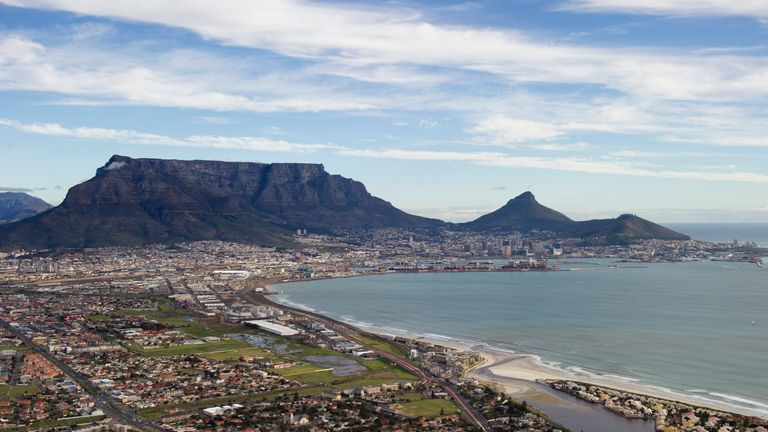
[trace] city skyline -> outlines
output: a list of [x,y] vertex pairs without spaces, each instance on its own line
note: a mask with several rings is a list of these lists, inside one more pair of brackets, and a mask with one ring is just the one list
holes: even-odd
[[58,205],[69,187],[89,178],[113,154],[159,158],[323,163],[328,171],[364,182],[370,192],[411,213],[460,223],[497,208],[526,189],[534,192],[540,201],[577,219],[611,217],[627,211],[660,222],[768,222],[766,110],[768,7],[711,0],[694,8],[683,0],[654,3],[606,0],[444,3],[440,2],[318,2],[296,1],[224,2],[214,9],[201,2],[189,3],[184,11],[167,1],[90,4],[64,0],[0,0],[0,144],[5,160],[0,177],[0,190],[22,190]]

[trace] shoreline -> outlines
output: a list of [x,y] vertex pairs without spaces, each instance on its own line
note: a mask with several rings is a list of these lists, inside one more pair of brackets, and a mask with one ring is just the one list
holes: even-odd
[[746,408],[730,404],[683,394],[674,391],[637,382],[623,382],[615,378],[596,376],[581,376],[541,363],[537,356],[528,354],[509,354],[484,352],[480,351],[486,362],[470,371],[468,377],[500,385],[509,390],[511,395],[525,395],[534,391],[537,384],[548,386],[544,381],[567,381],[578,382],[608,389],[674,402],[682,403],[694,407],[710,409],[738,415],[765,418],[764,414],[753,412]]
[[[473,366],[464,371],[465,377],[500,387],[509,395],[534,401],[547,401],[551,403],[558,399],[552,392],[565,395],[565,393],[552,389],[543,381],[573,381],[628,393],[681,403],[695,407],[704,408],[744,416],[768,419],[768,414],[739,405],[702,396],[691,395],[634,380],[629,377],[613,377],[594,374],[578,374],[544,363],[538,355],[533,354],[512,352],[473,341],[455,339],[448,336],[415,333],[402,329],[377,327],[371,323],[361,323],[343,317],[335,318],[364,331],[386,337],[397,336],[461,350],[478,352],[485,359],[480,363]],[[278,297],[284,293],[273,292],[268,296],[278,303],[311,311],[320,314],[325,314],[306,305]],[[263,286],[268,293],[273,285],[296,282],[291,280],[270,283]],[[368,276],[366,275],[347,275],[342,278]]]

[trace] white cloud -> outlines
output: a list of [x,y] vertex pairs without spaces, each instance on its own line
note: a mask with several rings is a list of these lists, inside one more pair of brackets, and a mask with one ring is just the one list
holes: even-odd
[[362,110],[375,108],[378,104],[370,97],[352,93],[325,83],[313,82],[299,71],[275,72],[260,70],[246,60],[236,59],[190,50],[171,50],[159,55],[150,55],[141,48],[126,47],[117,52],[108,49],[74,45],[45,46],[22,36],[0,34],[0,91],[33,91],[75,96],[57,103],[77,105],[141,105],[207,109],[223,111],[269,112]]
[[469,132],[482,136],[481,141],[489,141],[492,143],[503,145],[513,145],[519,143],[530,141],[550,140],[564,135],[564,133],[553,124],[523,119],[509,117],[502,115],[493,115],[479,122],[476,126],[469,130]]
[[[300,0],[224,1],[215,5],[199,0],[186,1],[182,12],[175,0],[112,0],[108,2],[85,2],[73,0],[2,0],[4,4],[21,7],[62,10],[80,14],[151,23],[186,29],[208,39],[225,44],[268,50],[281,55],[317,62],[319,68],[330,74],[338,67],[338,74],[362,80],[397,84],[428,82],[444,75],[422,70],[418,66],[490,73],[518,83],[546,82],[580,84],[596,84],[628,94],[659,99],[756,99],[768,95],[768,63],[764,58],[709,55],[624,48],[602,48],[578,45],[568,45],[533,39],[518,31],[432,24],[411,9],[372,7]],[[620,4],[619,0],[585,0],[582,5]],[[694,1],[656,1],[650,4],[697,5]],[[743,0],[752,6],[743,9],[759,11],[759,0]],[[724,8],[725,1],[708,0],[712,9]],[[222,100],[222,106],[240,106],[243,102]],[[630,5],[640,5],[639,0],[630,0]],[[295,102],[289,106],[303,106]]]
[[[691,180],[748,182],[755,183],[768,183],[768,175],[757,173],[729,170],[723,172],[724,167],[702,166],[696,171],[651,170],[637,164],[623,160],[598,160],[586,158],[522,156],[501,152],[472,152],[429,150],[377,149],[355,149],[327,144],[302,144],[259,137],[239,136],[194,135],[183,138],[178,138],[126,129],[117,129],[82,127],[69,128],[56,123],[24,123],[0,117],[0,126],[9,127],[26,133],[94,141],[104,141],[123,144],[172,146],[282,152],[296,152],[329,151],[342,156],[402,160],[467,162],[489,166],[541,169],[558,171]],[[638,156],[626,152],[626,156]]]
[[108,165],[105,168],[106,171],[110,171],[117,170],[124,167],[127,163],[123,161],[116,161],[112,162]]
[[308,152],[312,151],[334,149],[339,147],[325,144],[301,144],[259,137],[243,136],[239,137],[207,135],[195,135],[180,139],[162,135],[122,129],[96,128],[84,127],[68,128],[56,123],[23,123],[13,120],[0,118],[0,126],[10,127],[23,132],[34,134],[72,138],[84,140],[101,141],[135,145],[149,145],[249,150],[256,151],[291,152]]
[[542,169],[560,171],[599,174],[676,179],[685,180],[763,183],[768,183],[768,175],[757,173],[732,171],[722,172],[698,171],[649,170],[624,161],[607,161],[582,158],[539,157],[531,156],[515,156],[503,153],[491,152],[414,151],[410,150],[357,150],[343,149],[337,153],[350,156],[410,160],[457,161],[466,161],[488,166]]
[[675,16],[740,16],[755,17],[759,19],[768,19],[768,4],[763,0],[570,0],[563,5],[562,9],[575,11],[592,12],[607,12],[645,14]]
[[594,146],[587,143],[581,142],[577,142],[575,143],[550,143],[536,144],[529,146],[532,148],[537,150],[548,151],[578,151],[590,149],[594,148]]
[[221,125],[229,125],[236,124],[234,120],[230,118],[221,116],[198,116],[196,118],[198,122],[202,124]]

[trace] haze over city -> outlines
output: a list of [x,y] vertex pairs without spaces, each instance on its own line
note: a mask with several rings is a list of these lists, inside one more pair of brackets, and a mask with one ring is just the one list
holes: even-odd
[[214,9],[203,2],[185,2],[183,12],[174,1],[116,1],[87,3],[63,0],[0,0],[0,150],[2,154],[0,189],[26,191],[57,205],[70,187],[86,179],[113,154],[180,159],[323,163],[329,172],[362,181],[372,193],[413,214],[465,222],[498,207],[525,190],[533,190],[540,201],[577,219],[612,217],[627,211],[662,222],[764,222],[768,218],[766,117],[768,8],[759,2],[708,1],[697,4],[680,0],[660,2],[603,0],[435,2],[317,2],[301,1],[219,2]]

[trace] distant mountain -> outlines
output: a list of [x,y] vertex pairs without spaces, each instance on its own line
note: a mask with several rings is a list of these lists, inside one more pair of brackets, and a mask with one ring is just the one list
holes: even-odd
[[544,206],[537,202],[532,192],[526,192],[509,201],[502,207],[471,222],[460,224],[463,228],[474,231],[487,232],[502,232],[527,231],[535,229],[551,231],[572,237],[583,238],[601,237],[613,240],[664,239],[686,240],[691,238],[649,221],[633,215],[623,215],[613,219],[581,221],[574,221],[563,214]]
[[474,231],[524,231],[535,229],[558,231],[564,226],[574,224],[572,220],[563,214],[544,206],[537,202],[532,192],[526,192],[510,200],[502,207],[473,221],[462,225]]
[[215,239],[275,245],[285,243],[283,235],[299,228],[320,232],[341,229],[396,227],[432,228],[441,226],[443,222],[407,214],[385,201],[370,194],[362,183],[336,175],[329,175],[320,164],[275,164],[147,159],[136,159],[114,155],[91,179],[70,189],[61,205],[39,216],[0,227],[0,248],[82,247],[87,246],[126,245]]
[[13,222],[28,218],[51,208],[52,206],[43,200],[21,192],[0,192],[0,224]]

